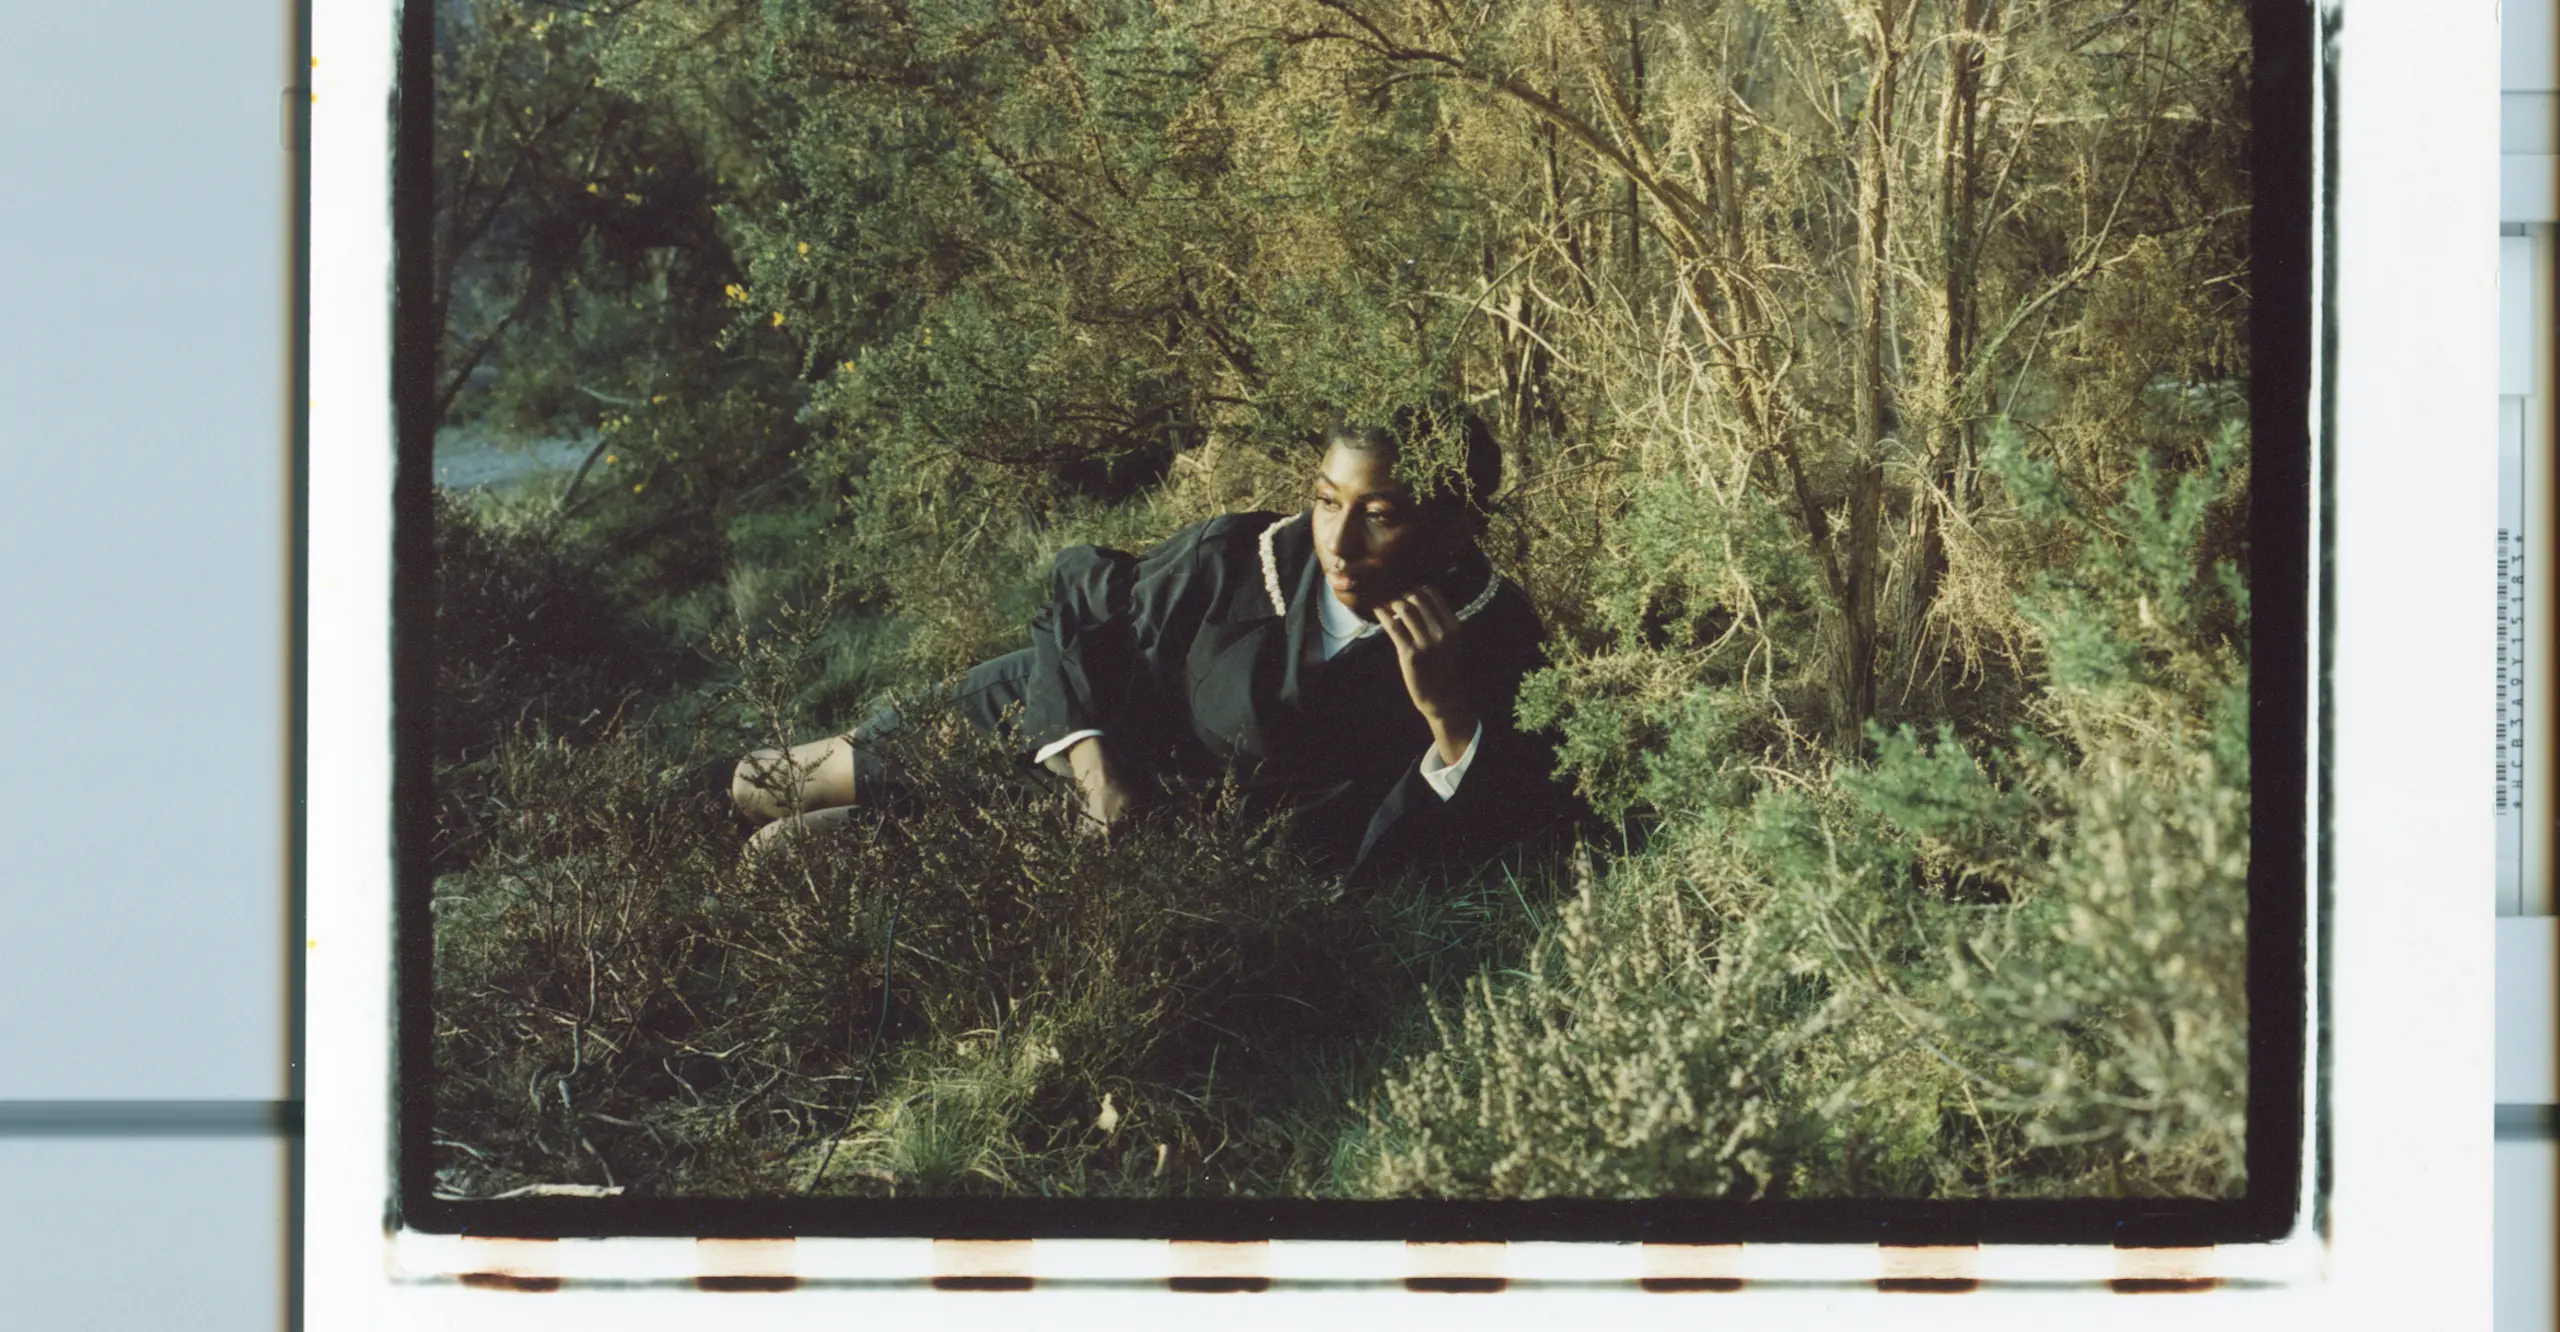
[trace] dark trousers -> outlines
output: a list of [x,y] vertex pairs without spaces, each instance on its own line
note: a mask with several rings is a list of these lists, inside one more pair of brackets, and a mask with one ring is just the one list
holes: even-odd
[[[1033,662],[1033,650],[1024,648],[973,666],[953,692],[951,700],[964,719],[976,729],[1010,742],[1016,734],[1016,723]],[[877,756],[873,741],[896,730],[904,721],[894,706],[882,706],[848,734],[855,747],[854,763],[858,782],[874,783],[895,781]],[[1051,769],[1065,775],[1065,759],[1052,758]]]

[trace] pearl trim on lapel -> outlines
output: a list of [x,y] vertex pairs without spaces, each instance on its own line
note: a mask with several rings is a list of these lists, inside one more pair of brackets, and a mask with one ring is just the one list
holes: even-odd
[[1276,614],[1286,618],[1287,604],[1277,567],[1274,540],[1280,530],[1305,515],[1302,511],[1269,524],[1261,533],[1259,539],[1259,554],[1265,589]]
[[[1305,516],[1305,510],[1274,521],[1262,531],[1258,540],[1260,561],[1265,590],[1277,615],[1286,617],[1287,603],[1277,566],[1274,541],[1281,529]],[[1479,594],[1454,613],[1461,622],[1470,619],[1490,604],[1499,588],[1500,576],[1487,557],[1487,580]]]
[[1467,621],[1489,605],[1498,590],[1501,579],[1488,556],[1486,562],[1486,581],[1480,593],[1466,605],[1457,609],[1455,613],[1459,621]]

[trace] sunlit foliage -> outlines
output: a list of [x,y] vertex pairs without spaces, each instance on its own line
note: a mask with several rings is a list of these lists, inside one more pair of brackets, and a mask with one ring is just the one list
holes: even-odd
[[[448,798],[452,1132],[507,1164],[453,1157],[457,1188],[619,1167],[663,1189],[908,1188],[1518,1194],[2227,1193],[2240,1187],[2246,1065],[2248,24],[2229,0],[1486,0],[628,0],[589,8],[447,0],[441,15],[438,257],[450,421],[594,441],[588,467],[546,492],[449,512],[448,614],[610,603],[634,638],[526,635],[486,668],[448,662]],[[1488,543],[1555,635],[1520,705],[1597,816],[1585,851],[1345,908],[1231,844],[1202,854],[1216,943],[1150,916],[1148,890],[1042,917],[1004,969],[883,975],[880,880],[809,879],[803,906],[732,870],[717,818],[662,847],[613,850],[638,873],[633,962],[608,978],[567,944],[530,961],[503,948],[587,851],[526,839],[531,808],[576,803],[648,822],[673,788],[646,771],[852,723],[883,688],[924,689],[1021,640],[1048,556],[1077,540],[1136,548],[1217,511],[1300,504],[1311,428],[1438,394],[1471,402],[1505,440],[1510,485]],[[1309,954],[1234,945],[1249,930],[1328,931],[1399,958],[1398,993],[1322,1049],[1276,1005],[1225,1045],[1196,1040],[1217,985],[1287,992]],[[600,1056],[557,1043],[569,965],[625,1014],[613,1040],[668,1054],[713,1028],[762,1049],[598,1090],[647,1133],[520,1120],[523,1087]],[[1024,805],[955,880],[998,899],[1102,872],[1051,867]],[[1041,971],[1077,948],[1127,961],[1132,987],[1097,998]],[[853,862],[923,879],[933,848],[876,836]],[[1169,840],[1119,869],[1131,885],[1185,881]],[[1404,461],[1427,487],[1451,459],[1426,447]],[[1143,1118],[1168,1156],[1122,1151]],[[1505,899],[1500,927],[1453,920]]]

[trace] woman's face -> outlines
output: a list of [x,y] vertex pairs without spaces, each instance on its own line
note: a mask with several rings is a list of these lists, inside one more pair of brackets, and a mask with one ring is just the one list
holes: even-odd
[[1381,449],[1355,449],[1336,444],[1328,447],[1313,486],[1313,542],[1330,590],[1344,606],[1364,619],[1373,618],[1376,610],[1434,577],[1447,563],[1448,551],[1440,515],[1417,503],[1409,486],[1391,477],[1394,453]]

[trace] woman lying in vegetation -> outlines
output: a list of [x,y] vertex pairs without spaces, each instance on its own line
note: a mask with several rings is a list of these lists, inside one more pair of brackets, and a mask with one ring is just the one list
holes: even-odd
[[[1032,620],[1033,645],[971,669],[954,697],[965,718],[1017,746],[1025,759],[1075,781],[1090,829],[1106,831],[1149,797],[1233,780],[1254,808],[1293,814],[1299,844],[1322,865],[1353,871],[1427,854],[1491,849],[1544,826],[1559,804],[1549,746],[1516,730],[1512,711],[1522,676],[1541,664],[1543,631],[1524,594],[1497,573],[1477,542],[1501,474],[1500,450],[1482,419],[1457,409],[1404,409],[1387,426],[1328,430],[1307,511],[1234,513],[1190,527],[1142,556],[1084,545],[1056,559],[1050,601]],[[899,719],[886,708],[848,734],[750,755],[734,769],[732,801],[761,827],[753,846],[839,820],[895,782],[871,748]],[[1406,461],[1437,435],[1443,431],[1459,461],[1417,487]]]

